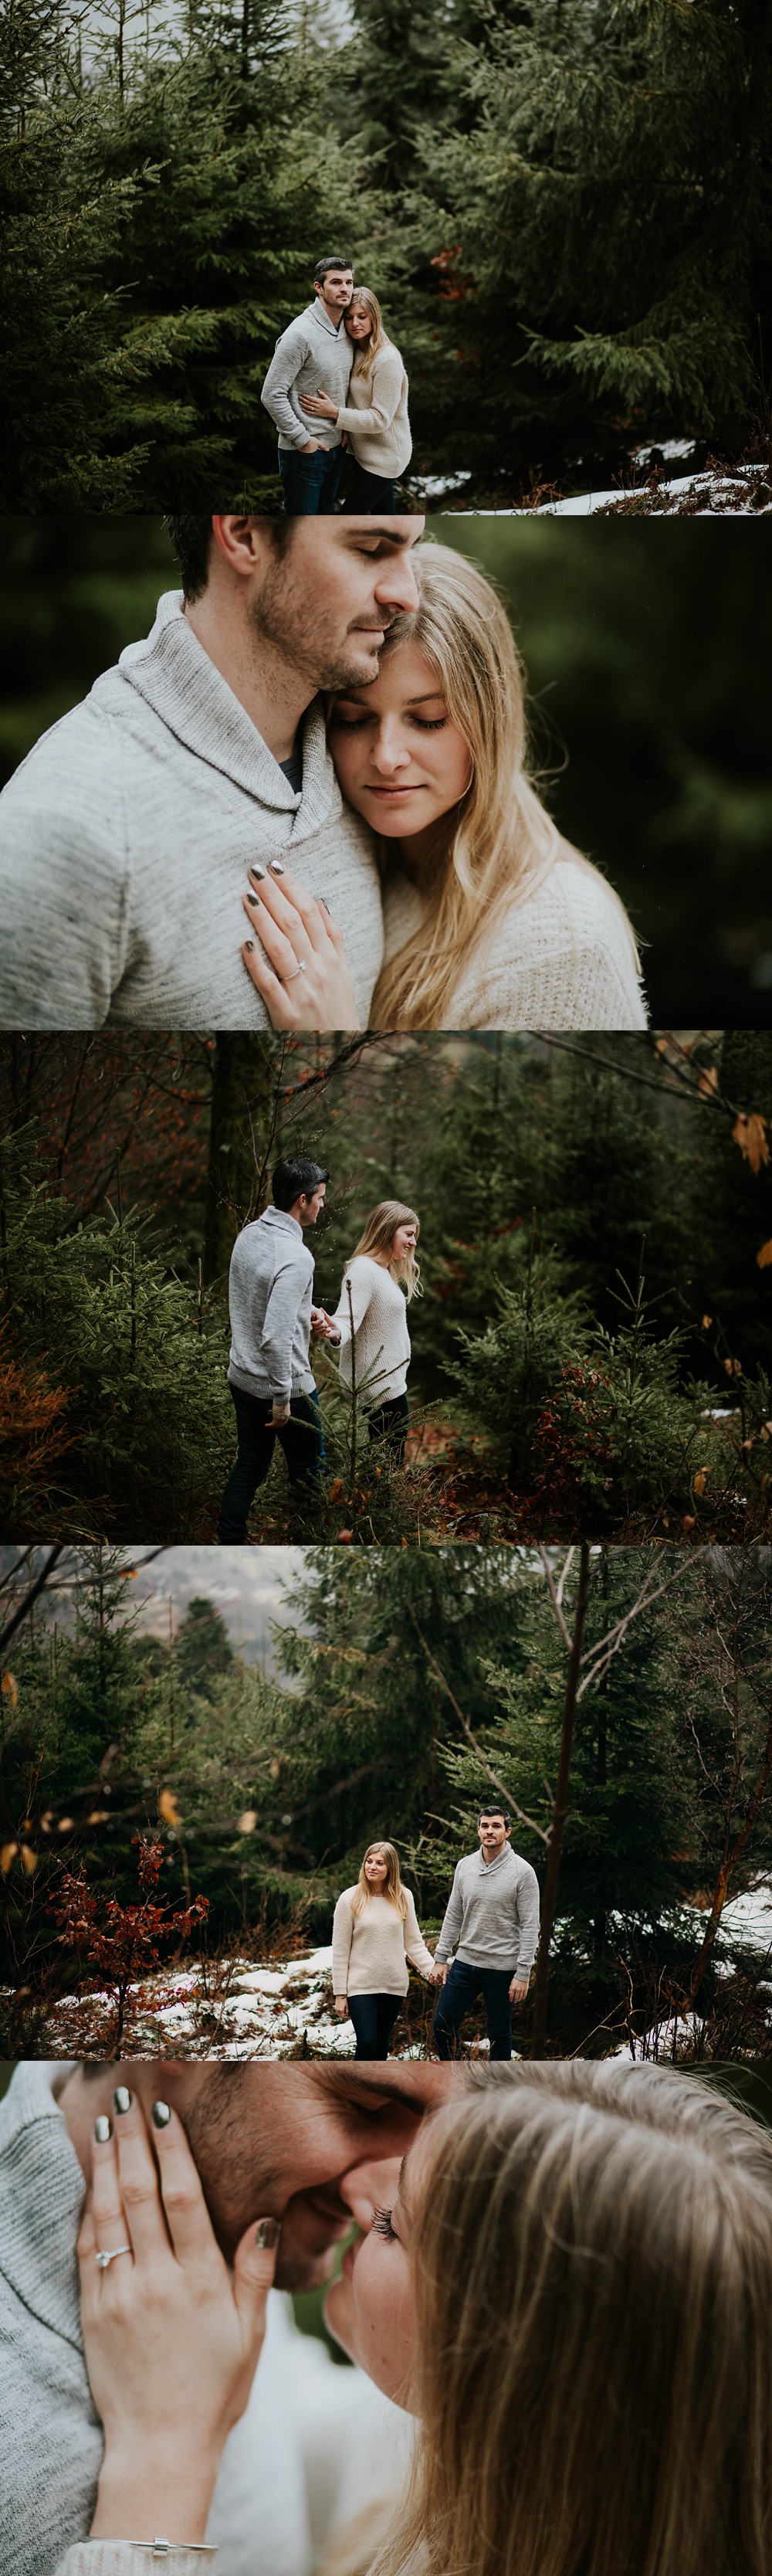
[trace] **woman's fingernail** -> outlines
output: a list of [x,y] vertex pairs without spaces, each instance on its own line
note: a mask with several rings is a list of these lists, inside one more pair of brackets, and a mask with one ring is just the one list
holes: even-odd
[[110,2118],[104,2114],[98,2116],[94,2123],[94,2137],[97,2143],[102,2144],[109,2142],[112,2132]]
[[254,953],[254,943],[250,938],[243,943],[244,950],[249,953]]
[[256,2230],[256,2245],[259,2250],[266,2250],[273,2247],[277,2244],[280,2232],[280,2223],[276,2218],[270,2217],[258,2222]]
[[260,896],[255,892],[248,892],[244,900],[254,908],[260,908],[261,902]]
[[130,2110],[133,2098],[129,2090],[124,2086],[119,2086],[114,2090],[112,2098],[114,2110],[118,2114],[124,2114]]
[[257,882],[264,880],[266,873],[266,869],[258,862],[250,864],[249,871],[250,876]]
[[169,2124],[171,2116],[169,2106],[164,2102],[159,2100],[152,2105],[151,2115],[153,2123],[157,2129],[163,2129]]
[[269,868],[275,874],[281,876],[285,873],[284,867],[280,860],[272,858],[269,862]]

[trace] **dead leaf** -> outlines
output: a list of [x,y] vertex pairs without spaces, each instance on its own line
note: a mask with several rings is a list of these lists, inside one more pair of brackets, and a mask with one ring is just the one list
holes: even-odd
[[163,1820],[174,1829],[178,1829],[181,1821],[176,1796],[169,1789],[162,1789],[158,1796],[158,1811]]
[[685,1533],[696,1527],[696,1519],[694,1515],[684,1515],[682,1521],[682,1528]]
[[345,1498],[345,1487],[342,1479],[338,1477],[334,1480],[329,1492],[329,1501],[334,1505],[339,1505]]
[[755,1174],[763,1163],[769,1163],[769,1150],[766,1132],[766,1120],[756,1113],[745,1115],[740,1112],[732,1130],[732,1136]]
[[764,1243],[756,1255],[757,1266],[761,1268],[772,1266],[772,1238]]
[[726,1358],[723,1363],[725,1371],[729,1376],[740,1377],[742,1374],[742,1365],[740,1361],[735,1358]]
[[246,1809],[238,1819],[237,1830],[244,1835],[251,1835],[255,1830],[258,1819],[257,1811],[252,1809]]
[[269,1765],[269,1776],[275,1780],[279,1778],[281,1774],[281,1762],[279,1758],[273,1757]]
[[701,1468],[695,1475],[693,1479],[693,1491],[699,1498],[703,1495],[706,1487],[707,1477],[707,1471]]
[[70,1816],[66,1816],[60,1819],[56,1830],[61,1834],[68,1832],[74,1828],[75,1820]]
[[706,1331],[710,1328],[713,1318],[709,1315],[704,1315],[701,1321],[701,1330]]
[[701,1096],[708,1097],[716,1093],[718,1089],[718,1073],[715,1065],[701,1070],[698,1083],[698,1090]]
[[37,1855],[26,1843],[21,1845],[21,1857],[24,1870],[27,1875],[33,1875],[37,1866]]
[[9,1670],[3,1674],[0,1686],[1,1693],[9,1697],[13,1709],[17,1708],[19,1695],[18,1685],[14,1676]]
[[15,1840],[4,1844],[0,1849],[0,1870],[4,1877],[8,1875],[19,1850],[19,1845]]
[[86,1823],[91,1826],[98,1824],[109,1819],[110,1810],[94,1810],[86,1817]]

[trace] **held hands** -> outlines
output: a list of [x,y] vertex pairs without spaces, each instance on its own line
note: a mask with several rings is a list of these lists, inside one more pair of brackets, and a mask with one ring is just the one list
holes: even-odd
[[[232,2281],[214,2236],[194,2162],[179,2118],[163,2103],[154,2107],[153,2149],[140,2106],[121,2087],[112,2135],[93,2144],[93,2179],[78,2241],[84,2338],[90,2385],[105,2431],[105,2450],[92,2537],[152,2541],[158,2531],[182,2542],[202,2540],[226,2436],[245,2408],[265,2335],[266,2301],[275,2273],[278,2224],[274,2218],[251,2224],[236,2250]],[[122,2247],[132,2248],[103,2269],[94,2256]]]
[[447,1980],[449,1969],[448,1965],[436,1961],[427,1976],[427,1982],[443,1986]]
[[348,2003],[346,1995],[337,1995],[334,2000],[335,2012],[338,2018],[342,2021],[348,2019]]
[[360,1026],[353,982],[347,962],[343,933],[323,904],[309,895],[278,858],[266,869],[258,861],[248,870],[253,890],[242,898],[252,932],[257,935],[244,941],[241,953],[252,981],[266,1003],[272,1025],[276,1030],[357,1031]]
[[336,1346],[340,1343],[340,1329],[324,1309],[311,1305],[311,1331]]
[[338,416],[338,405],[319,387],[316,395],[300,395],[300,404],[304,411],[314,417],[323,417],[336,423]]

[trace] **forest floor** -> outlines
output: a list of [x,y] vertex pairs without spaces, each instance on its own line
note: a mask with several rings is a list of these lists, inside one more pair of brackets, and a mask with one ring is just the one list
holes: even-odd
[[742,460],[734,464],[710,458],[685,473],[668,473],[668,465],[690,450],[689,442],[673,441],[630,463],[614,481],[573,492],[563,483],[535,482],[527,498],[489,493],[469,474],[442,482],[438,476],[424,487],[428,508],[478,516],[588,515],[621,516],[667,515],[763,515],[772,511],[772,463],[759,460]]

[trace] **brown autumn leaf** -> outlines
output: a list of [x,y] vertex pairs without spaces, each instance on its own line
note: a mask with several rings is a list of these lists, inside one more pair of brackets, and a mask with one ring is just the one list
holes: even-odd
[[246,1809],[238,1819],[237,1830],[244,1835],[251,1835],[255,1830],[258,1819],[257,1811],[253,1809]]
[[337,1505],[345,1499],[345,1487],[342,1479],[339,1477],[334,1480],[329,1492],[329,1500],[331,1504]]
[[693,1491],[699,1498],[703,1495],[706,1487],[707,1477],[707,1471],[701,1468],[695,1475],[693,1479]]
[[735,1358],[728,1358],[723,1361],[725,1371],[729,1376],[740,1377],[742,1374],[742,1363]]
[[38,1855],[24,1842],[21,1846],[21,1858],[25,1873],[30,1876],[34,1874],[37,1866]]
[[168,1789],[164,1788],[158,1794],[158,1811],[163,1820],[174,1829],[178,1829],[181,1821],[176,1796]]
[[756,1256],[757,1267],[764,1268],[772,1265],[772,1237],[762,1245]]
[[718,1091],[718,1072],[716,1066],[710,1066],[702,1070],[699,1076],[698,1089],[701,1096],[709,1097]]
[[748,1161],[752,1171],[757,1174],[762,1163],[769,1163],[769,1149],[766,1132],[766,1120],[756,1113],[744,1114],[740,1112],[732,1130],[733,1140],[738,1144],[743,1155]]
[[109,1819],[110,1811],[97,1809],[90,1812],[86,1819],[88,1825],[96,1825]]
[[710,1315],[704,1314],[701,1320],[701,1329],[706,1332],[710,1327],[713,1320]]
[[18,1686],[15,1677],[9,1670],[3,1674],[0,1686],[1,1693],[9,1697],[13,1709],[17,1708],[19,1695]]
[[12,1868],[13,1862],[19,1851],[19,1844],[15,1841],[8,1841],[0,1849],[0,1870],[3,1876],[7,1876]]
[[682,1527],[685,1534],[696,1526],[696,1520],[695,1515],[684,1515],[682,1519]]

